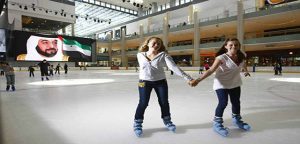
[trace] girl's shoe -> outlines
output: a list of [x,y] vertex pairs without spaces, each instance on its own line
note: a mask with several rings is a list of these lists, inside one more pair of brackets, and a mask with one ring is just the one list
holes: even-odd
[[232,116],[232,120],[233,124],[241,129],[246,130],[244,131],[249,131],[251,128],[249,124],[245,123],[241,120],[243,118],[239,115],[237,115],[233,114]]
[[15,91],[15,87],[16,86],[12,85],[12,91]]
[[9,91],[10,87],[11,86],[7,85],[6,90],[7,91]]
[[223,124],[223,119],[221,118],[214,118],[213,125],[213,127],[214,131],[221,135],[225,137],[227,137],[229,132],[228,133],[228,128],[223,126],[222,122]]
[[169,116],[167,116],[163,118],[163,121],[166,127],[169,131],[175,132],[176,131],[176,127],[171,120],[171,117]]
[[143,133],[142,126],[143,120],[141,119],[136,119],[138,120],[134,120],[134,124],[133,129],[134,127],[134,133],[135,133],[137,137],[141,137]]

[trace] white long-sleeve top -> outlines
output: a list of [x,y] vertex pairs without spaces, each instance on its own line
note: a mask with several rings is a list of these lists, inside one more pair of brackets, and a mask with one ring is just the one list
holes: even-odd
[[187,74],[178,67],[173,60],[172,57],[165,52],[161,52],[154,57],[150,62],[146,56],[146,52],[139,52],[137,55],[137,59],[139,64],[140,70],[139,75],[139,79],[143,80],[152,81],[156,81],[164,79],[166,79],[165,73],[164,71],[164,67],[166,67],[166,66],[171,70],[177,75],[182,77],[186,80],[192,80],[192,78],[191,76]]

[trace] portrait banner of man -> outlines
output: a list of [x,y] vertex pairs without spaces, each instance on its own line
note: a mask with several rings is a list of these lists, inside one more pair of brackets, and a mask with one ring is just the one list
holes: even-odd
[[93,39],[77,37],[70,36],[56,35],[52,35],[38,34],[33,32],[29,32],[14,30],[12,32],[10,41],[11,45],[9,47],[10,57],[14,57],[18,61],[40,61],[44,60],[51,61],[59,61],[64,62],[62,61],[75,62],[91,62],[96,55],[92,53],[95,51],[96,41]]
[[24,60],[27,61],[39,61],[45,59],[48,61],[68,61],[69,56],[65,56],[63,53],[62,47],[62,43],[60,39],[58,38],[52,38],[39,36],[31,35],[28,39],[26,45],[27,50],[27,54],[21,54],[17,56],[17,60],[20,61]]

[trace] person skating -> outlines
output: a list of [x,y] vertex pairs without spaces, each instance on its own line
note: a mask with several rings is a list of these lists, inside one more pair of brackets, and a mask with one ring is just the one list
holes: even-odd
[[10,91],[9,90],[11,87],[12,91],[15,91],[15,75],[13,67],[12,67],[7,63],[0,63],[0,68],[3,69],[3,70],[5,74],[7,83],[6,90],[6,91]]
[[68,71],[68,66],[66,62],[64,65],[64,70],[66,75]]
[[29,73],[29,77],[32,77],[30,76],[34,77],[34,72],[35,70],[33,66],[29,66],[28,69]]
[[54,70],[54,66],[52,65],[50,65],[49,70],[49,76],[53,76],[54,74],[53,75]]
[[43,81],[45,76],[47,81],[48,79],[49,81],[48,74],[48,68],[50,65],[47,61],[45,58],[44,60],[39,63],[38,64],[39,68],[40,66],[41,78],[42,82]]
[[242,121],[242,118],[240,114],[240,99],[242,80],[241,81],[240,70],[243,69],[245,76],[250,76],[246,66],[245,60],[246,56],[240,49],[241,46],[239,40],[235,38],[228,38],[223,45],[216,55],[217,56],[213,64],[210,69],[209,69],[202,75],[197,79],[193,81],[192,86],[196,86],[199,82],[210,76],[212,73],[216,72],[214,80],[213,88],[216,92],[219,102],[217,107],[215,111],[215,116],[213,122],[213,129],[219,134],[226,137],[229,133],[228,128],[223,126],[223,113],[227,105],[228,99],[228,94],[232,105],[232,120],[233,124],[239,128],[247,131],[251,129],[250,125]]
[[156,37],[149,37],[144,43],[141,47],[137,56],[138,61],[139,65],[139,82],[138,86],[139,92],[139,103],[136,109],[136,112],[134,118],[134,122],[133,129],[136,136],[140,137],[143,133],[142,125],[144,118],[144,113],[147,107],[149,102],[152,89],[154,89],[157,95],[159,103],[161,110],[161,117],[166,128],[170,131],[175,132],[176,128],[175,124],[171,120],[171,116],[169,103],[168,98],[168,86],[164,70],[165,65],[176,74],[182,77],[191,83],[192,78],[178,67],[173,60],[171,56],[167,53],[163,42],[160,38]]
[[60,68],[62,68],[59,63],[58,63],[55,69],[55,74],[59,73],[57,74],[60,75]]

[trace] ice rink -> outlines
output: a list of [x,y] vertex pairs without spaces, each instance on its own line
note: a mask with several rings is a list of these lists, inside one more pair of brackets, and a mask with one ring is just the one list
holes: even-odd
[[[275,76],[271,73],[252,73],[251,77],[243,78],[241,102],[243,120],[252,126],[252,130],[248,132],[240,130],[231,124],[231,106],[229,102],[224,114],[225,124],[230,130],[230,134],[226,138],[219,135],[212,130],[212,121],[217,103],[217,98],[212,88],[213,76],[206,79],[196,87],[190,87],[184,79],[175,75],[170,75],[170,71],[166,72],[169,88],[169,98],[172,120],[177,126],[176,133],[169,132],[164,126],[160,116],[160,110],[155,92],[152,91],[151,99],[145,113],[145,117],[143,125],[144,135],[138,139],[133,132],[133,122],[135,110],[138,103],[138,73],[130,70],[126,71],[95,70],[81,71],[70,71],[67,75],[63,74],[50,77],[50,81],[41,81],[40,74],[37,70],[34,78],[29,78],[28,73],[24,71],[16,72],[16,91],[5,92],[6,82],[4,75],[0,77],[1,111],[1,144],[299,144],[300,138],[300,74],[291,73],[280,76]],[[189,72],[194,77],[198,76],[198,72]]]

